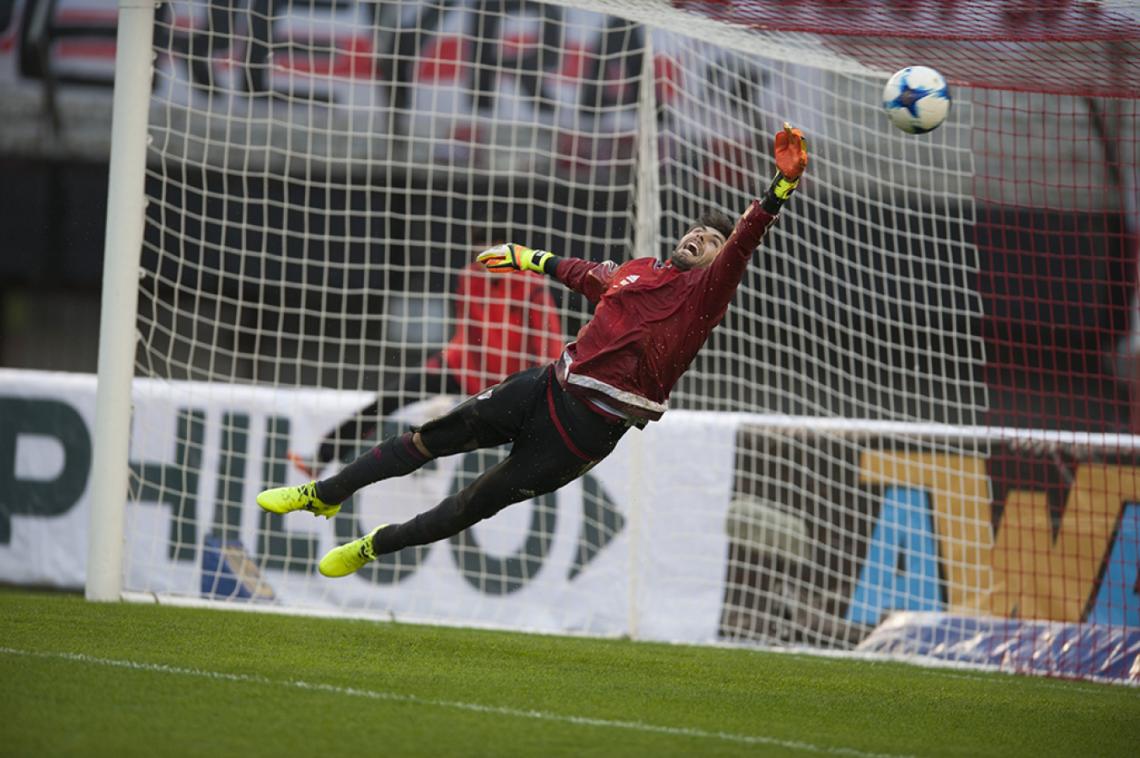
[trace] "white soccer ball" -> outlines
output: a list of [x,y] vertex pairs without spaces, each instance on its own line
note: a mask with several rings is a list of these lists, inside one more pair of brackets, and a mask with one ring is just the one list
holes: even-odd
[[898,71],[888,81],[883,92],[883,106],[894,126],[908,134],[919,134],[929,132],[943,123],[950,109],[951,99],[946,80],[937,70],[923,66],[911,66]]

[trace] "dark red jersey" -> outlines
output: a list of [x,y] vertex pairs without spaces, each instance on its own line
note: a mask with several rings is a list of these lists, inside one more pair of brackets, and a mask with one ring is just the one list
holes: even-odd
[[669,394],[715,326],[721,322],[741,280],[751,256],[775,217],[765,212],[754,200],[712,264],[705,268],[685,271],[653,258],[639,258],[618,266],[611,262],[597,263],[576,259],[561,259],[556,270],[556,278],[597,305],[593,317],[579,332],[576,340],[568,345],[558,363],[559,378],[569,391],[586,399],[596,410],[620,417],[655,421],[666,411]]
[[540,276],[532,273],[490,274],[477,262],[462,270],[457,288],[456,331],[443,351],[444,362],[467,394],[475,394],[507,376],[523,369],[548,363],[558,358],[563,346],[563,336],[560,317],[551,293]]

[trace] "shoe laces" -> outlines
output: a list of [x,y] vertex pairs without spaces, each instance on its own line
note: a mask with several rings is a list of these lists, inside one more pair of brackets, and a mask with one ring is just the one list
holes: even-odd
[[367,561],[371,561],[376,559],[376,555],[374,550],[373,541],[375,536],[375,532],[372,532],[361,539],[361,544],[359,550],[359,556]]
[[315,488],[315,483],[311,482],[310,483],[299,486],[299,491],[302,496],[307,502],[304,504],[303,509],[313,511],[319,502],[319,498],[317,498]]

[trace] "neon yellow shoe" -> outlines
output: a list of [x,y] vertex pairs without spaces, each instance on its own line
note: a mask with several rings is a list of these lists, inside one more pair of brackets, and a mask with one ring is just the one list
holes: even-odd
[[299,510],[305,510],[317,516],[323,516],[328,519],[336,515],[340,509],[340,504],[326,504],[316,496],[315,481],[303,485],[274,488],[264,491],[257,495],[256,500],[259,506],[265,510],[279,514],[284,514]]
[[333,578],[346,576],[355,572],[377,558],[373,548],[373,539],[377,533],[388,525],[384,524],[377,527],[368,534],[358,539],[330,550],[321,560],[319,564],[319,570],[322,575]]

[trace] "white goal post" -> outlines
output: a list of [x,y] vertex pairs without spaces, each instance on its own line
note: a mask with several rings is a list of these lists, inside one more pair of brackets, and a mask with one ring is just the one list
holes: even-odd
[[[347,0],[121,3],[120,7],[86,596],[99,602],[133,598],[561,632],[926,655],[934,639],[952,662],[1115,679],[1096,642],[1129,645],[1140,614],[1134,583],[1140,546],[1140,395],[1134,351],[1140,76],[1140,25],[1126,7],[1063,8],[1047,23],[982,2],[970,11],[916,2],[900,27],[888,5],[792,4],[577,0]],[[505,238],[580,259],[660,257],[705,209],[737,215],[771,178],[771,135],[787,120],[806,132],[811,160],[803,185],[757,254],[726,317],[673,392],[665,419],[625,438],[613,456],[563,491],[516,505],[447,542],[404,551],[337,583],[315,574],[319,553],[377,523],[410,517],[468,481],[504,451],[459,456],[357,494],[335,520],[268,516],[253,503],[260,488],[308,481],[296,463],[333,449],[325,471],[518,367],[542,364],[590,318],[588,303],[551,281],[502,294],[468,267],[480,246]],[[889,74],[907,64],[932,65],[948,77],[954,101],[949,119],[929,135],[907,135],[891,127],[878,101]],[[449,345],[466,337],[484,351],[479,368],[449,374]],[[1026,651],[999,661],[976,653],[1016,642]],[[1075,662],[1041,641],[1074,636]],[[450,384],[427,386],[441,364]],[[364,421],[334,440],[332,429]]]
[[113,115],[112,154],[109,185],[99,346],[95,436],[100,442],[93,451],[86,598],[93,601],[114,601],[121,598],[123,546],[127,494],[129,443],[138,295],[138,270],[143,238],[148,114],[151,79],[154,3],[146,0],[119,0]]

